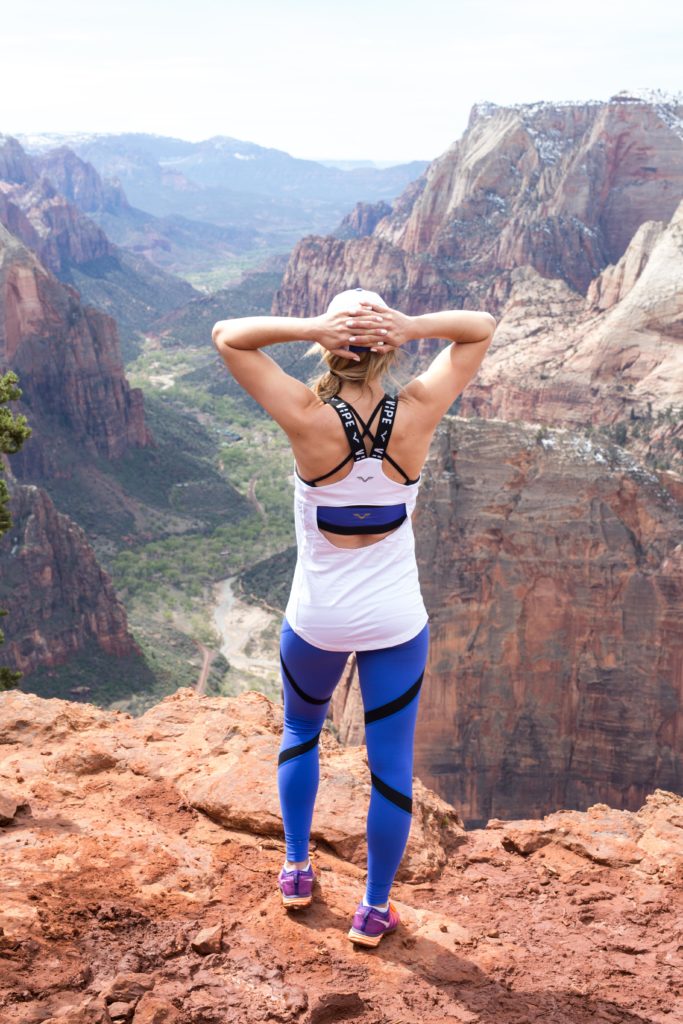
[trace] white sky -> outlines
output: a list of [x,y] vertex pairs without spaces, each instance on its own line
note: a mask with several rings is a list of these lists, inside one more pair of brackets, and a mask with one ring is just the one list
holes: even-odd
[[683,89],[683,4],[658,0],[572,0],[559,10],[551,0],[351,0],[196,0],[174,4],[172,0],[124,0],[100,5],[92,0],[24,0],[3,6],[0,42],[0,133],[95,131],[142,131],[196,140],[221,134],[284,150],[297,157],[392,160],[433,159],[463,133],[472,103],[487,100],[502,104],[543,100],[605,99],[621,89],[651,88],[673,93]]

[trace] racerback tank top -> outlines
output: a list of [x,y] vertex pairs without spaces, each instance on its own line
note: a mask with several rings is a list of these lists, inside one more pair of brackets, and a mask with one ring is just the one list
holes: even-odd
[[[421,631],[428,619],[420,589],[411,519],[421,479],[401,483],[391,480],[384,471],[384,461],[397,407],[398,396],[384,395],[371,451],[368,455],[362,442],[368,426],[361,433],[350,405],[337,397],[329,400],[341,418],[354,462],[346,478],[331,484],[316,486],[302,480],[295,466],[294,513],[298,555],[285,615],[293,630],[312,645],[325,650],[350,652],[388,647],[407,641]],[[322,533],[320,527],[338,533],[381,532],[399,523],[390,534],[368,546],[357,548],[338,548]]]

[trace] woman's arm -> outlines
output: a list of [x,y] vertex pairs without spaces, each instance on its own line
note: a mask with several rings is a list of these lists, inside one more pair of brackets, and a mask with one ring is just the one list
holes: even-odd
[[[347,347],[351,341],[356,345],[371,345],[362,338],[352,336],[356,330],[362,334],[369,326],[380,327],[381,314],[363,312],[360,306],[353,306],[346,310],[308,318],[299,317],[257,316],[218,321],[212,329],[212,342],[235,379],[276,421],[289,434],[298,430],[301,424],[301,413],[320,401],[305,384],[288,374],[272,359],[259,349],[272,344],[297,341],[318,342],[326,348],[354,361],[360,358]],[[352,314],[357,315],[350,321]]]

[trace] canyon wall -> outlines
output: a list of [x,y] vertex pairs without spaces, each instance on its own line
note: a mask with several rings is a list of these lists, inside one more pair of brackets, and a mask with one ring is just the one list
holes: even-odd
[[43,268],[34,254],[0,225],[0,367],[13,369],[19,376],[23,395],[15,410],[26,414],[34,433],[27,445],[13,457],[12,470],[20,479],[41,480],[57,475],[69,475],[69,454],[64,448],[64,435],[89,454],[111,459],[120,456],[131,447],[148,445],[152,439],[145,425],[142,390],[130,388],[124,376],[116,325],[113,319],[81,303],[77,292],[59,281]]
[[[683,425],[680,414],[683,401],[683,200],[668,223],[648,220],[639,227],[620,260],[607,268],[591,282],[586,299],[580,299],[560,281],[548,281],[526,266],[513,273],[511,293],[483,365],[463,394],[459,413],[567,424],[622,422],[631,435],[631,447],[645,451],[655,432],[667,429],[663,414],[669,407],[676,411],[664,440],[677,463],[683,466]],[[634,433],[638,420],[643,428]]]
[[[454,417],[439,427],[425,471],[414,523],[422,588],[432,625],[429,664],[422,689],[416,736],[415,775],[457,808],[465,820],[478,823],[489,817],[536,816],[559,807],[583,809],[596,799],[618,808],[637,808],[654,786],[683,789],[683,529],[681,506],[659,480],[617,446],[602,447],[567,430]],[[363,742],[363,717],[357,690],[350,674],[334,695],[330,716],[345,742]]]
[[390,304],[412,314],[435,308],[486,308],[498,317],[510,292],[512,270],[529,265],[542,277],[563,279],[572,290],[584,295],[593,279],[608,265],[618,262],[639,226],[647,220],[669,222],[683,194],[683,108],[675,102],[656,102],[618,95],[607,102],[522,104],[504,107],[489,103],[474,105],[465,134],[427,168],[394,203],[392,212],[377,221],[371,235],[344,241],[307,236],[294,248],[283,283],[274,301],[273,312],[316,315],[337,291],[360,284],[380,292]]
[[6,641],[0,649],[0,662],[26,674],[40,666],[52,667],[62,663],[93,639],[106,654],[118,656],[141,652],[128,631],[125,609],[116,596],[110,577],[99,565],[83,530],[66,516],[58,512],[48,494],[39,486],[14,484],[10,488],[11,497],[9,508],[12,519],[10,530],[0,538],[0,606],[10,611],[1,621]]
[[[410,185],[388,213],[360,204],[335,236],[304,238],[294,249],[272,308],[273,313],[313,315],[324,309],[334,292],[358,285],[377,290],[390,305],[412,314],[442,308],[483,308],[498,318],[495,338],[480,371],[462,396],[459,413],[571,425],[619,426],[631,449],[655,465],[683,468],[683,425],[677,412],[683,404],[683,134],[683,108],[678,104],[618,95],[606,103],[567,104],[475,105],[465,134]],[[443,342],[425,339],[408,345],[422,366]]]
[[92,166],[64,146],[40,157],[29,157],[14,138],[0,136],[0,223],[35,253],[41,263],[64,283],[76,287],[85,303],[115,317],[130,356],[136,349],[139,332],[146,330],[153,320],[197,297],[199,293],[186,281],[155,266],[139,252],[133,252],[114,244],[92,217],[103,217],[108,225],[137,223],[143,233],[147,215],[130,207],[120,186],[102,180]]

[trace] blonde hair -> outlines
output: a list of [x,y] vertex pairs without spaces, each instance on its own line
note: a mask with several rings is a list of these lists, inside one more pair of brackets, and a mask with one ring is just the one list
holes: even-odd
[[[390,373],[390,368],[399,355],[399,349],[391,348],[386,352],[373,352],[368,349],[359,355],[359,361],[352,361],[343,356],[336,355],[316,342],[307,351],[306,355],[318,355],[328,369],[308,384],[318,397],[324,400],[337,395],[345,382],[359,383],[362,387],[387,374],[392,381],[400,387],[400,382]],[[328,305],[327,312],[360,302],[368,302],[388,308],[387,304],[378,293],[355,287],[336,294]]]

